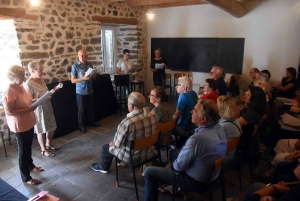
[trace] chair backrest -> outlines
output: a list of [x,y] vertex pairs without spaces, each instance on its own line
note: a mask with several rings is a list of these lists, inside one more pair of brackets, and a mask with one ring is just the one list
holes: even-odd
[[118,85],[128,85],[130,81],[130,75],[128,74],[120,75],[116,74],[118,75],[114,75],[114,83]]
[[175,128],[177,121],[177,119],[175,118],[165,123],[158,122],[157,129],[161,131],[161,133],[166,133],[173,130]]
[[254,129],[252,135],[253,136],[255,136],[257,134],[259,127],[259,125],[254,125]]
[[215,161],[211,168],[210,174],[207,175],[207,183],[209,183],[215,174],[221,170],[222,165],[225,155],[223,156],[219,159]]
[[179,73],[174,73],[174,81],[173,79],[174,83],[174,89],[176,85],[176,80],[181,77],[185,77],[183,76],[189,77],[189,73],[185,72],[181,72]]
[[228,153],[235,149],[237,146],[239,141],[242,134],[242,131],[241,131],[239,136],[231,139],[227,140],[227,152],[225,153]]
[[152,135],[143,139],[135,140],[131,140],[131,150],[139,150],[150,147],[151,146],[155,144],[158,140],[160,132],[161,131],[157,129]]
[[[165,85],[169,85],[167,86],[171,85],[171,74],[170,73],[166,73],[166,78]],[[168,80],[168,81],[167,82],[167,80]]]

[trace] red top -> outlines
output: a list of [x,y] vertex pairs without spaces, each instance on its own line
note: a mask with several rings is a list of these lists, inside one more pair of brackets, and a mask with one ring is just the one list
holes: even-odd
[[212,91],[207,94],[201,96],[200,99],[209,99],[214,101],[217,102],[217,100],[218,96],[219,96],[217,91]]

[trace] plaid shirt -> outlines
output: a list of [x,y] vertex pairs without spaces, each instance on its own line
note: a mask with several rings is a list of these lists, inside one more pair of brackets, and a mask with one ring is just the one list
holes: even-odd
[[[114,141],[115,145],[109,147],[110,153],[118,157],[119,159],[128,163],[131,163],[130,158],[130,141],[133,140],[142,139],[150,136],[156,131],[157,127],[158,120],[155,111],[149,111],[146,117],[143,114],[143,110],[138,110],[140,111],[135,111],[128,117],[123,120],[119,125],[116,132],[114,137]],[[134,161],[144,160],[154,155],[155,151],[154,146],[148,148],[136,151],[133,157]]]

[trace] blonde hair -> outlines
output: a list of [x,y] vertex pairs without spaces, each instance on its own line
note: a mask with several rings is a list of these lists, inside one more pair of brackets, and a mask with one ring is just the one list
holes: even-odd
[[227,97],[223,95],[224,96],[219,96],[217,99],[217,106],[220,116],[224,119],[228,120],[232,120],[238,118],[240,115],[240,111],[236,101],[233,98]]
[[7,76],[10,81],[11,81],[16,77],[20,75],[25,74],[25,68],[21,66],[15,65],[14,65],[10,67],[7,72]]
[[189,77],[183,76],[185,77],[179,77],[178,79],[178,83],[179,81],[182,85],[186,86],[188,91],[192,90],[192,81]]
[[268,82],[264,81],[256,81],[255,80],[254,85],[263,89],[265,93],[270,93],[270,90],[271,88]]
[[31,71],[36,70],[40,68],[43,69],[43,68],[42,64],[36,61],[33,61],[29,63],[28,66],[28,70],[31,75],[32,73],[33,72]]

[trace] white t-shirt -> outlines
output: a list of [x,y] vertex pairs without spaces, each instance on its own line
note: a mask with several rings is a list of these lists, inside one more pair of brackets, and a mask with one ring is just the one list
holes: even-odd
[[133,65],[131,60],[130,59],[126,60],[122,59],[124,58],[120,59],[117,63],[117,66],[115,67],[120,68],[121,72],[125,72],[126,70],[128,71]]

